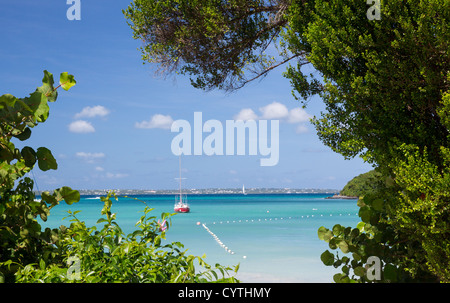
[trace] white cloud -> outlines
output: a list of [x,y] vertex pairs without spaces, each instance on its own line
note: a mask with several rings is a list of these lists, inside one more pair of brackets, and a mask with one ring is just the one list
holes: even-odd
[[136,122],[135,125],[136,128],[153,128],[170,129],[173,122],[173,120],[170,115],[154,114],[149,121]]
[[238,114],[234,116],[234,120],[241,120],[245,121],[250,120],[257,120],[258,118],[258,117],[254,111],[252,109],[248,108],[246,109],[242,109]]
[[312,117],[312,116],[307,113],[303,108],[295,108],[289,111],[288,122],[291,123],[301,123],[309,121]]
[[249,108],[243,109],[236,115],[234,116],[234,120],[256,120],[260,119],[269,120],[274,119],[283,121],[289,123],[293,124],[297,124],[295,131],[299,134],[308,132],[308,129],[305,123],[309,121],[312,117],[311,115],[307,113],[304,109],[299,107],[289,110],[284,104],[277,102],[272,103],[260,108],[261,116],[258,117],[253,110]]
[[[105,154],[103,153],[94,153],[82,152],[78,152],[74,155],[79,158],[82,159],[88,163],[94,163],[96,160],[101,159],[105,157]],[[96,169],[97,171],[97,168]]]
[[308,128],[303,124],[299,124],[296,128],[296,133],[298,133],[299,134],[308,132]]
[[95,128],[92,125],[92,124],[86,121],[82,120],[78,120],[69,124],[69,131],[73,132],[74,133],[90,133],[95,132]]
[[100,172],[104,171],[104,168],[99,166],[98,166],[94,168],[96,169],[95,170]]
[[278,102],[274,102],[270,104],[259,109],[260,110],[262,114],[261,119],[268,119],[266,120],[273,119],[283,119],[289,116],[289,111],[285,105]]
[[83,108],[81,112],[76,114],[75,117],[75,119],[87,117],[85,118],[91,118],[99,116],[99,117],[103,117],[107,116],[110,112],[108,109],[102,106],[98,105],[99,106],[87,107]]

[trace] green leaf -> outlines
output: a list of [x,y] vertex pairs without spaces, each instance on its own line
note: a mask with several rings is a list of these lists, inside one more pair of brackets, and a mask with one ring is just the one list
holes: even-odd
[[36,121],[40,122],[44,122],[48,117],[49,113],[49,107],[47,101],[47,97],[41,92],[37,90],[35,92],[31,94],[28,98],[22,98],[23,102],[22,104],[28,111],[32,111],[29,113],[25,113],[28,115],[32,115]]
[[362,220],[362,221],[366,223],[370,223],[371,213],[371,211],[369,207],[367,206],[363,206],[365,207],[361,207],[358,214]]
[[344,274],[338,273],[333,276],[333,278],[334,282],[339,283],[349,283],[351,282],[349,278],[346,274]]
[[35,117],[38,122],[42,122],[46,121],[49,115],[50,108],[47,102],[47,98],[42,94],[40,94],[41,96],[40,102],[38,107],[34,114]]
[[381,199],[377,199],[372,202],[372,206],[375,210],[379,211],[383,210],[384,201]]
[[355,238],[359,236],[360,232],[361,231],[357,228],[353,228],[350,234],[351,239],[352,238]]
[[321,226],[318,230],[318,236],[320,240],[324,240],[324,236],[327,231],[329,230],[323,226]]
[[397,282],[397,278],[398,270],[394,265],[390,264],[386,264],[383,270],[384,280],[389,280],[389,282]]
[[35,164],[36,160],[36,155],[37,155],[33,148],[26,146],[22,149],[21,154],[23,159],[24,159],[26,167],[31,167]]
[[59,203],[58,202],[56,198],[47,191],[43,192],[42,191],[41,196],[42,200],[50,204],[51,205],[50,208],[51,208]]
[[360,232],[364,232],[365,227],[366,223],[364,222],[359,222],[356,227]]
[[335,225],[334,225],[332,229],[333,231],[334,236],[338,236],[339,235],[343,232],[344,228],[344,227],[338,224],[337,224]]
[[343,253],[347,253],[349,252],[349,248],[348,244],[345,240],[341,240],[338,244],[338,246],[341,250]]
[[66,186],[55,190],[56,198],[58,201],[65,200],[66,203],[70,205],[79,201],[80,199],[80,194],[77,190],[73,190],[69,187]]
[[334,263],[334,254],[327,250],[321,254],[320,258],[324,265],[329,266],[333,265]]
[[39,265],[40,269],[44,271],[45,269],[45,262],[42,258],[39,262]]
[[52,169],[56,170],[57,168],[57,163],[50,150],[44,147],[41,147],[37,149],[37,155],[38,165],[41,170],[46,171]]
[[46,70],[44,70],[44,77],[42,80],[43,85],[42,86],[37,88],[37,91],[41,93],[46,97],[49,102],[53,102],[56,101],[58,94],[53,85],[54,83],[53,75]]
[[329,242],[333,235],[332,231],[322,226],[318,230],[318,236],[320,240],[325,240],[323,241]]
[[353,253],[352,255],[354,260],[359,261],[361,260],[361,256],[357,253]]
[[354,269],[355,276],[356,275],[360,277],[363,277],[365,274],[365,269],[363,267],[359,266],[355,268]]
[[73,86],[77,83],[76,82],[73,75],[69,75],[67,72],[63,72],[60,76],[60,84],[63,89],[67,91],[68,90]]
[[329,240],[329,247],[334,250],[335,249],[337,248],[337,239],[335,238],[333,238]]
[[25,141],[26,140],[31,136],[31,132],[30,128],[26,127],[25,129],[18,134],[13,134],[13,136],[21,141]]

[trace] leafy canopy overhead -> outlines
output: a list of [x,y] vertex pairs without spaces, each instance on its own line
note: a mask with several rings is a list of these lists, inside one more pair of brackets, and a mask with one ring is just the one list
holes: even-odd
[[142,52],[144,62],[157,63],[159,67],[159,71],[166,74],[174,72],[189,75],[193,86],[198,88],[207,89],[217,88],[227,90],[232,90],[240,88],[253,79],[263,76],[271,69],[303,54],[289,54],[286,49],[277,53],[277,59],[270,55],[270,47],[279,37],[288,21],[285,13],[288,7],[290,0],[271,0],[267,1],[253,0],[236,0],[226,1],[212,0],[208,1],[198,0],[170,0],[164,1],[142,0],[135,0],[124,12],[130,26],[133,30],[135,39],[143,41]]

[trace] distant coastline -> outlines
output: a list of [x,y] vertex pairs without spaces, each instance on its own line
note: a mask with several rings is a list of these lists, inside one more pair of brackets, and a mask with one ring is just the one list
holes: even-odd
[[325,199],[357,199],[360,197],[356,196],[349,196],[337,194],[332,195],[334,196],[328,197]]
[[[301,189],[281,188],[283,189],[275,188],[245,188],[246,194],[317,194],[326,194],[335,195],[339,193],[339,190],[333,189]],[[178,189],[162,190],[155,190],[149,189],[145,190],[139,189],[109,189],[115,191],[119,195],[173,195],[178,193]],[[183,193],[195,195],[230,194],[242,194],[242,188],[211,188],[207,189],[183,189]],[[100,196],[105,195],[110,190],[104,189],[99,189],[91,190],[84,189],[78,190],[81,195]]]

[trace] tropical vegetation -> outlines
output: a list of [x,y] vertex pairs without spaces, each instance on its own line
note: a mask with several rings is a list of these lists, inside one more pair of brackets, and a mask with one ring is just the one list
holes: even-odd
[[[43,171],[56,170],[58,165],[50,150],[44,147],[34,148],[25,146],[20,149],[14,144],[14,140],[25,142],[32,134],[31,129],[46,121],[49,116],[49,102],[56,102],[59,87],[67,91],[76,84],[73,76],[65,72],[60,75],[59,85],[55,88],[52,74],[44,70],[43,85],[28,97],[18,98],[6,93],[0,97],[0,282],[152,282],[237,282],[233,274],[237,272],[239,266],[231,268],[217,264],[213,267],[207,264],[202,257],[189,255],[180,242],[165,243],[165,233],[169,230],[171,214],[161,213],[161,222],[154,216],[150,216],[151,208],[145,207],[144,214],[137,223],[138,229],[129,234],[125,235],[116,220],[116,215],[111,212],[112,201],[118,197],[112,192],[101,198],[104,206],[97,224],[89,227],[76,216],[79,211],[69,212],[70,226],[62,225],[58,228],[42,228],[37,218],[47,222],[50,211],[62,201],[68,204],[77,203],[80,199],[80,193],[66,186],[52,191],[41,192],[41,199],[36,199],[32,171],[36,165]],[[96,226],[103,223],[102,229]]]
[[[333,278],[335,282],[409,281],[450,282],[450,228],[449,224],[450,180],[449,164],[450,158],[450,65],[449,46],[450,2],[445,0],[384,0],[375,6],[359,0],[286,0],[252,1],[135,0],[124,12],[135,38],[144,42],[141,49],[144,62],[156,63],[163,74],[177,73],[187,75],[194,87],[208,90],[217,88],[229,91],[241,88],[253,80],[262,78],[279,65],[288,64],[285,74],[293,86],[293,95],[306,107],[313,96],[319,95],[327,110],[311,120],[324,144],[347,159],[359,157],[376,168],[381,180],[375,188],[362,192],[359,200],[361,223],[355,228],[336,225],[330,229],[322,227],[318,230],[319,238],[327,242],[333,253],[328,250],[320,257],[326,265],[342,269]],[[375,255],[383,268],[381,277],[376,280],[367,279],[368,262]],[[375,9],[380,18],[367,17]]]

